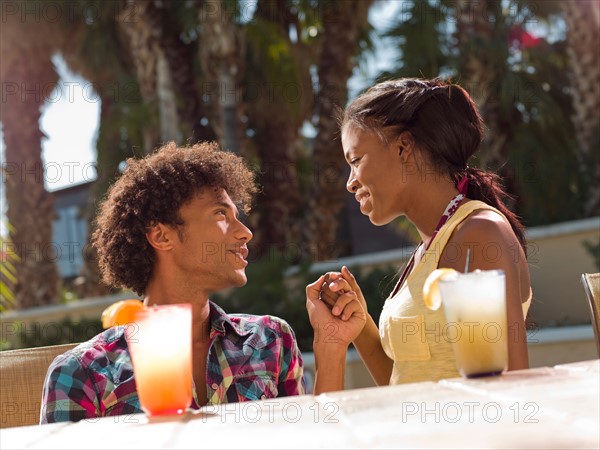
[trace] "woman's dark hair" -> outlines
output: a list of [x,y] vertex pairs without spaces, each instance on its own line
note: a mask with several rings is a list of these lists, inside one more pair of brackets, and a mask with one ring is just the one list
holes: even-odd
[[102,202],[96,221],[96,228],[92,236],[92,243],[97,251],[99,268],[104,281],[110,285],[131,289],[139,295],[144,294],[154,268],[155,254],[146,237],[146,233],[151,225],[158,223],[174,226],[182,226],[183,222],[179,214],[180,208],[205,188],[224,189],[236,205],[247,214],[253,195],[256,191],[254,174],[247,168],[241,157],[220,150],[216,143],[199,143],[190,147],[179,148],[172,142],[158,149],[155,153],[142,159],[127,159],[127,169],[108,191],[107,198]]
[[524,251],[526,247],[524,228],[517,216],[505,205],[503,198],[511,198],[503,189],[500,176],[493,173],[469,167],[467,163],[470,158],[479,148],[483,135],[483,122],[475,104],[469,95],[462,87],[437,79],[431,80],[406,78],[379,83],[372,87],[349,104],[340,116],[340,125],[341,129],[349,123],[360,128],[372,131],[378,134],[383,141],[387,141],[389,136],[396,137],[405,131],[409,131],[418,145],[427,152],[431,161],[440,172],[447,173],[455,182],[466,175],[468,182],[467,196],[472,199],[480,200],[498,209],[508,220]]

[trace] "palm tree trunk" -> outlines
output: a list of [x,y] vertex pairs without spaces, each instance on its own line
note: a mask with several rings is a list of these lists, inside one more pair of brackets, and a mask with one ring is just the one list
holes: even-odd
[[258,130],[255,139],[261,163],[260,182],[262,189],[259,202],[260,206],[260,216],[256,234],[258,239],[252,243],[259,255],[267,255],[272,249],[276,249],[281,253],[290,252],[290,262],[296,262],[298,255],[290,246],[297,242],[299,238],[299,225],[295,217],[300,204],[300,196],[296,166],[297,156],[294,146],[298,131],[292,125],[289,114],[273,114],[271,122]]
[[159,48],[157,58],[157,94],[160,119],[161,138],[162,142],[173,141],[180,144],[182,140],[182,135],[179,129],[179,120],[177,112],[175,93],[173,87],[173,82],[167,59],[162,49]]
[[235,25],[224,0],[203,3],[199,13],[201,27],[200,36],[200,59],[206,78],[204,94],[209,95],[213,106],[211,122],[220,142],[224,149],[238,154],[242,153],[242,141],[245,128],[241,122],[242,112],[242,94],[238,82],[243,76],[244,67],[243,60],[244,39],[240,29]]
[[[109,186],[119,174],[118,166],[124,155],[121,146],[121,122],[123,118],[119,105],[115,105],[111,96],[99,92],[101,100],[100,109],[100,117],[97,144],[97,157],[98,177],[92,186],[92,194],[89,198],[86,213],[88,220],[88,230],[87,243],[91,242],[90,237],[93,231],[93,224],[99,201],[105,195]],[[89,246],[84,254],[84,263],[80,274],[83,280],[76,288],[77,297],[83,298],[106,295],[114,291],[102,282],[98,266],[97,253],[93,247]]]
[[64,243],[52,241],[52,226],[55,216],[53,200],[44,187],[44,168],[41,156],[42,149],[41,142],[44,136],[40,129],[39,122],[41,114],[40,109],[49,91],[47,87],[55,84],[58,79],[48,54],[45,58],[34,58],[29,55],[23,55],[18,64],[14,64],[9,73],[5,75],[3,83],[10,83],[13,79],[18,88],[14,94],[7,95],[1,109],[0,121],[2,121],[6,148],[6,196],[8,204],[7,215],[8,220],[14,228],[11,239],[20,258],[16,266],[17,280],[15,291],[16,307],[21,309],[57,303],[59,278],[55,262],[60,252],[64,251]]
[[312,256],[313,260],[326,260],[336,256],[335,245],[339,222],[339,215],[345,203],[346,164],[343,155],[336,116],[336,107],[344,107],[348,99],[347,83],[354,67],[353,60],[359,50],[359,33],[368,26],[368,11],[372,2],[365,0],[327,1],[323,7],[323,46],[318,65],[319,89],[316,101],[316,109],[319,113],[316,138],[314,144],[314,154],[315,182],[310,196],[304,227],[306,248],[304,252]]
[[598,121],[600,114],[600,65],[598,64],[597,47],[600,40],[600,4],[596,1],[561,2],[568,27],[567,42],[567,49],[571,69],[569,73],[571,81],[569,89],[572,97],[574,111],[573,122],[578,143],[578,157],[581,175],[587,181],[588,197],[584,207],[586,216],[600,215],[600,160],[598,154],[598,147],[600,143],[600,125]]
[[[130,52],[135,68],[142,98],[145,105],[147,118],[142,130],[143,142],[143,152],[148,155],[160,142],[159,123],[159,116],[157,102],[157,69],[159,48],[152,25],[148,19],[147,10],[153,2],[139,1],[130,1],[122,12],[118,22],[121,29],[128,39]],[[136,20],[129,20],[133,16]]]
[[[300,39],[291,40],[289,28],[294,27],[297,34],[301,33],[298,12],[290,10],[290,5],[285,2],[270,0],[259,0],[256,7],[254,31],[248,31],[248,77],[253,76],[249,85],[265,87],[260,94],[248,99],[245,104],[249,118],[249,126],[256,130],[254,140],[261,166],[259,173],[262,189],[258,199],[258,225],[255,229],[255,238],[252,243],[257,255],[270,255],[273,249],[284,255],[285,261],[292,264],[301,260],[298,244],[301,237],[301,224],[298,218],[302,216],[300,184],[297,169],[298,157],[301,152],[299,130],[301,125],[311,113],[312,95],[304,95],[293,99],[289,92],[275,88],[268,92],[268,86],[294,87],[298,92],[313,93],[309,68],[312,61],[305,45]],[[265,35],[271,36],[266,42],[261,40],[259,44],[250,40]],[[279,53],[275,58],[269,48],[279,48]],[[285,70],[272,70],[273,66]]]
[[[190,45],[183,42],[181,38],[182,31],[179,24],[175,19],[173,9],[175,5],[171,3],[165,3],[160,10],[155,4],[150,4],[148,8],[149,16],[153,18],[154,27],[159,36],[160,45],[167,60],[172,80],[174,92],[179,100],[177,104],[180,129],[182,130],[184,140],[194,143],[200,141],[211,141],[216,139],[214,131],[200,120],[209,115],[204,110],[197,76],[194,69],[194,54]],[[199,9],[201,5],[195,4],[190,4],[190,13]]]

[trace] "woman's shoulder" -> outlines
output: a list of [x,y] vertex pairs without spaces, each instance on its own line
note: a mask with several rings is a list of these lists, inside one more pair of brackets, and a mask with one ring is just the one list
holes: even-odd
[[471,262],[476,263],[476,267],[484,269],[504,266],[512,262],[524,259],[520,243],[510,224],[504,216],[493,207],[476,207],[468,214],[454,230],[448,242],[451,251],[442,253],[440,266],[457,267],[464,267],[467,250],[471,252]]
[[496,210],[491,208],[489,209],[477,209],[472,212],[457,226],[451,239],[453,242],[476,242],[503,245],[509,245],[518,244],[518,240],[512,229],[511,225],[503,215]]

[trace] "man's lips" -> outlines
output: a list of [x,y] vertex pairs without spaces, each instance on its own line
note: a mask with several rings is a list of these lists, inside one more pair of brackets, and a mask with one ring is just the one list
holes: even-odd
[[228,252],[229,252],[244,260],[246,260],[248,256],[249,252],[247,247],[243,246],[244,247],[236,247],[232,249],[229,249]]

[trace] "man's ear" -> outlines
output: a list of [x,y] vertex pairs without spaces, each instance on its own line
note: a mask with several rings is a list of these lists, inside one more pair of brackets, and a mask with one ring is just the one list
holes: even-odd
[[154,223],[149,226],[146,234],[146,238],[152,247],[158,250],[170,250],[172,247],[172,240],[175,234],[173,229],[163,224],[159,223]]

